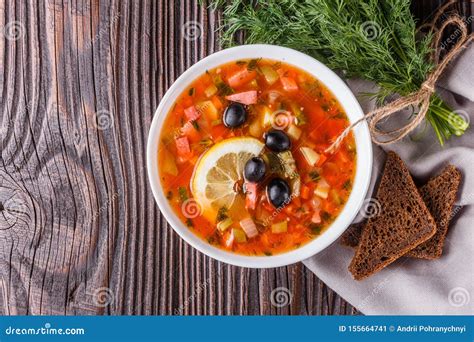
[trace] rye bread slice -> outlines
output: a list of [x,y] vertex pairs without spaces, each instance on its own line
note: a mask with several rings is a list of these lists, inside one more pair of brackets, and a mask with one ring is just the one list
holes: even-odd
[[355,248],[359,245],[359,243],[361,235],[366,223],[365,219],[364,221],[357,223],[351,224],[341,236],[340,240],[340,244],[344,246]]
[[348,269],[356,280],[361,280],[375,273],[393,262],[415,247],[432,237],[436,231],[436,224],[428,209],[422,199],[405,164],[395,152],[388,152],[384,170],[376,196],[376,200],[380,203],[381,209],[379,214],[369,218],[367,224],[362,232],[359,245]]
[[453,207],[462,177],[460,171],[452,165],[447,165],[440,174],[430,179],[425,185],[420,188],[420,193],[427,207],[435,220],[437,226],[437,230],[434,236],[427,241],[419,245],[407,253],[406,256],[427,259],[438,259],[442,254],[444,243],[450,222],[452,218]]
[[[439,258],[442,254],[445,239],[452,217],[453,207],[457,194],[462,176],[459,170],[452,165],[447,165],[441,173],[434,177],[430,178],[426,184],[420,188],[420,194],[436,222],[437,230],[434,236],[425,242],[419,245],[407,253],[405,256],[426,259],[434,259]],[[354,248],[358,246],[366,221],[353,224],[347,229],[341,237],[340,243],[345,246]]]

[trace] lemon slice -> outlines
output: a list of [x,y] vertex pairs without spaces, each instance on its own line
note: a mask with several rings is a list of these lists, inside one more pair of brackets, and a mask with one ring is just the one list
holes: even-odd
[[194,198],[201,207],[203,215],[209,219],[214,221],[217,210],[223,207],[230,208],[232,207],[238,195],[236,191],[236,183],[243,180],[244,167],[247,161],[251,158],[258,155],[262,151],[264,144],[255,138],[245,137],[237,137],[224,140],[214,145],[200,157],[194,169],[190,186]]

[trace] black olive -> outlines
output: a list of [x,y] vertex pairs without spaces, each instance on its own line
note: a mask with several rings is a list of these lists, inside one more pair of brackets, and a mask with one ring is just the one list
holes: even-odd
[[251,182],[257,182],[261,181],[264,177],[266,172],[266,167],[265,163],[263,159],[259,157],[254,157],[247,161],[247,162],[244,168],[244,173],[245,179]]
[[243,104],[237,103],[231,103],[226,109],[223,116],[223,122],[225,126],[231,128],[235,128],[240,126],[244,124],[247,118],[247,111]]
[[276,208],[280,208],[285,205],[289,204],[291,200],[290,195],[291,197],[291,191],[289,186],[287,182],[280,178],[274,178],[268,183],[267,188],[267,196],[272,205]]
[[271,150],[275,152],[282,152],[290,149],[291,145],[291,143],[290,139],[284,131],[274,129],[266,133],[265,138],[265,145]]

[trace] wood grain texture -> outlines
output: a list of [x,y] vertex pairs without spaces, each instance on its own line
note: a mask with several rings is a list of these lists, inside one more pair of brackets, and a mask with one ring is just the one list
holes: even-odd
[[[189,246],[178,237],[160,214],[148,185],[145,164],[146,139],[155,108],[168,88],[179,75],[197,61],[220,48],[215,30],[222,15],[190,1],[0,0],[0,91],[1,152],[0,169],[0,312],[4,315],[27,314],[145,314],[243,315],[252,314],[357,314],[356,310],[325,285],[301,264],[266,270],[253,270],[229,266],[206,257]],[[419,18],[428,17],[440,1],[415,1],[412,8]],[[290,297],[289,305],[272,305],[272,291],[281,288],[273,301]],[[472,12],[473,2],[459,2],[458,9],[469,16]]]

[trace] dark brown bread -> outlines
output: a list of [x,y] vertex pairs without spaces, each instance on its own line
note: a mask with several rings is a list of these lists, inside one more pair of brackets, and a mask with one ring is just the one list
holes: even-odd
[[340,244],[344,246],[356,248],[359,244],[360,238],[363,230],[366,223],[365,219],[364,221],[350,225],[345,232],[341,235]]
[[437,226],[437,230],[434,236],[424,243],[421,244],[410,251],[405,256],[427,259],[434,259],[439,258],[442,254],[445,239],[452,216],[452,211],[462,177],[460,171],[452,165],[448,165],[439,175],[430,179],[425,185],[420,188],[420,193],[427,207],[435,220]]
[[378,215],[369,218],[366,226],[362,233],[359,245],[349,268],[353,276],[357,280],[363,279],[375,273],[396,260],[410,250],[432,237],[436,231],[436,224],[428,209],[424,203],[404,163],[396,153],[389,151],[381,181],[377,191],[376,200],[380,203],[381,209]]
[[[452,210],[457,194],[462,176],[459,170],[451,165],[447,165],[439,175],[431,178],[424,186],[420,188],[420,194],[436,222],[437,230],[433,237],[408,252],[405,256],[426,259],[434,259],[439,258],[442,254],[444,242],[452,216]],[[340,243],[345,246],[356,248],[358,246],[361,235],[367,221],[365,221],[351,225],[341,237]]]

